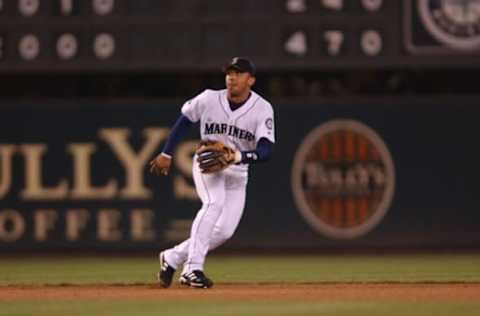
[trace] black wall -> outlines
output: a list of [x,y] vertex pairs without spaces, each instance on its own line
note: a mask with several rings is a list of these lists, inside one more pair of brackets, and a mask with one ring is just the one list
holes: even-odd
[[[354,101],[275,104],[277,142],[272,162],[251,166],[246,209],[237,232],[224,248],[231,249],[261,247],[284,248],[307,247],[311,248],[422,247],[480,247],[480,205],[478,197],[479,159],[477,121],[480,111],[477,98],[467,98],[420,99],[413,98]],[[104,103],[88,102],[34,102],[26,103],[2,101],[0,107],[0,247],[3,251],[26,249],[48,250],[70,248],[108,250],[148,250],[172,245],[188,236],[189,225],[201,203],[191,195],[192,181],[188,173],[188,158],[195,145],[185,143],[197,137],[197,127],[179,148],[174,158],[179,164],[169,177],[159,178],[148,173],[147,165],[136,168],[141,183],[135,182],[125,171],[129,153],[137,156],[150,138],[152,143],[146,163],[162,149],[164,137],[154,138],[172,125],[180,110],[180,104],[157,102]],[[292,163],[298,149],[307,134],[318,125],[336,119],[348,119],[360,122],[374,130],[383,140],[392,156],[395,170],[395,187],[392,201],[384,217],[368,232],[355,238],[334,239],[314,230],[301,215],[292,195],[291,183]],[[84,179],[97,189],[113,181],[112,190],[97,197],[74,193]],[[73,144],[91,148],[79,170],[73,166],[82,159],[70,153]],[[137,189],[150,192],[152,196],[142,196],[138,193],[124,194],[128,183]],[[47,188],[58,190],[53,195],[27,196]],[[112,139],[116,140],[124,150],[116,154]],[[12,181],[8,187],[6,179],[10,173]],[[89,173],[83,169],[89,163],[91,169]]]

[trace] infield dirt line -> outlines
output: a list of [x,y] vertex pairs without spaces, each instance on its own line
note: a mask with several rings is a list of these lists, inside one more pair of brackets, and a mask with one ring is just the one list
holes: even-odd
[[265,300],[312,301],[350,300],[359,301],[456,301],[480,302],[480,283],[347,283],[275,284],[233,284],[219,283],[209,290],[185,288],[175,284],[169,289],[164,289],[152,284],[124,285],[58,285],[36,286],[0,286],[0,301],[40,299],[68,300],[85,299],[91,300],[100,299],[128,300],[143,299],[168,300],[208,300],[212,301],[231,300],[248,300],[252,301]]

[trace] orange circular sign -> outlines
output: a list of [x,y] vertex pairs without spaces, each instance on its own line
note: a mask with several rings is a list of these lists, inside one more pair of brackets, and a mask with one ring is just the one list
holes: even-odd
[[375,227],[382,220],[390,205],[393,197],[395,184],[395,172],[392,158],[385,144],[378,134],[366,125],[357,121],[349,120],[333,120],[319,126],[310,132],[306,137],[296,153],[292,170],[292,189],[295,201],[299,210],[308,223],[317,231],[328,237],[336,239],[352,239],[365,234]]

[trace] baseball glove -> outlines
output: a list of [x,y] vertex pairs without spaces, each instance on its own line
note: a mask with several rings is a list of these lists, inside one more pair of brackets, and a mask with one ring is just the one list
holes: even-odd
[[201,141],[200,145],[196,152],[197,156],[197,161],[202,173],[208,174],[218,172],[226,168],[235,162],[235,151],[222,143],[218,141]]

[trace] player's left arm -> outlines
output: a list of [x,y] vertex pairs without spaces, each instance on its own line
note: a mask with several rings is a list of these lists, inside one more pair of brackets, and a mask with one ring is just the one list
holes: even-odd
[[241,157],[239,162],[237,158],[237,163],[246,163],[248,164],[268,161],[271,157],[273,153],[273,145],[275,144],[263,136],[258,142],[255,150],[247,151],[241,151],[240,153]]
[[259,118],[257,122],[257,127],[255,131],[255,135],[257,142],[255,150],[249,151],[243,151],[236,155],[235,163],[252,163],[263,162],[268,161],[271,157],[273,153],[273,146],[275,141],[274,120],[274,114],[271,105],[267,103],[259,114]]

